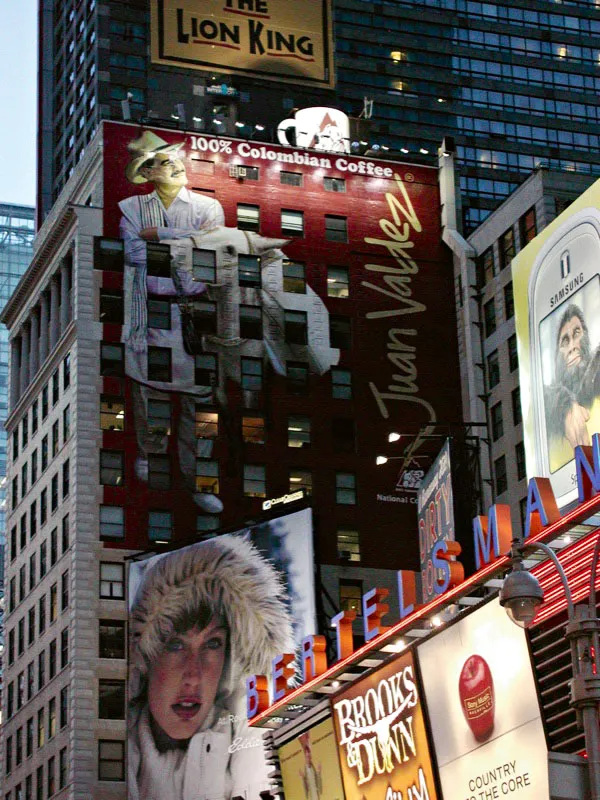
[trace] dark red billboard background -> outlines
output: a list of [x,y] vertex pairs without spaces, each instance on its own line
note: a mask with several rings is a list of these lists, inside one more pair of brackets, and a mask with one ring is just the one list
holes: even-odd
[[[432,461],[418,459],[407,465],[395,460],[376,468],[375,456],[401,454],[386,439],[391,430],[415,435],[422,427],[437,420],[447,424],[461,420],[451,256],[441,239],[439,190],[436,169],[345,155],[302,151],[272,145],[156,129],[155,134],[169,144],[184,142],[182,152],[188,178],[187,189],[216,198],[223,207],[226,227],[237,228],[238,203],[260,208],[260,234],[290,240],[283,248],[286,259],[305,264],[307,285],[320,297],[329,315],[351,326],[351,346],[340,349],[338,367],[352,372],[352,399],[333,399],[331,374],[311,375],[306,394],[291,393],[284,377],[265,364],[263,390],[256,401],[266,420],[266,443],[241,443],[242,392],[235,380],[226,380],[226,410],[222,408],[220,434],[211,457],[218,460],[223,527],[238,526],[261,511],[262,499],[242,495],[243,464],[266,465],[266,497],[277,497],[289,491],[288,470],[300,468],[311,471],[317,532],[316,557],[323,563],[337,563],[336,528],[360,530],[362,566],[381,566],[384,553],[388,568],[418,568],[418,543],[415,482]],[[147,510],[173,510],[176,538],[189,538],[195,529],[195,504],[177,480],[170,491],[152,491],[134,474],[136,439],[128,404],[126,432],[104,432],[104,448],[126,451],[126,471],[124,487],[105,487],[105,504],[126,505],[126,547],[146,547]],[[126,146],[148,129],[133,125],[104,123],[104,235],[119,237],[119,200],[153,190],[150,184],[135,186],[124,177],[130,156]],[[288,448],[288,416],[295,414],[311,417],[311,445],[303,448]],[[349,269],[349,297],[328,297],[328,270],[332,266]],[[339,472],[356,475],[355,504],[336,503],[336,477]],[[303,235],[291,238],[281,234],[282,209],[303,212]],[[327,215],[345,219],[348,241],[330,241],[326,232]],[[131,379],[104,377],[105,394],[124,394],[131,400]],[[100,277],[103,286],[122,287],[123,274],[106,271]],[[103,341],[121,342],[121,326],[104,324]],[[257,179],[235,177],[233,166],[258,167]],[[280,172],[302,173],[302,186],[282,184]],[[326,178],[343,179],[345,192],[325,189]],[[331,430],[350,430],[354,420],[355,442],[348,434],[345,446]],[[174,419],[179,412],[180,402],[175,392],[171,397]],[[177,454],[171,442],[168,447],[177,468]]]

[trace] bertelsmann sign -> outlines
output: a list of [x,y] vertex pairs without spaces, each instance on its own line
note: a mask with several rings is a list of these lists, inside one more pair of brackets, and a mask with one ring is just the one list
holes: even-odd
[[152,63],[199,69],[215,69],[223,73],[238,74],[331,87],[335,84],[332,60],[331,0],[305,0],[301,3],[289,0],[166,0],[152,0]]

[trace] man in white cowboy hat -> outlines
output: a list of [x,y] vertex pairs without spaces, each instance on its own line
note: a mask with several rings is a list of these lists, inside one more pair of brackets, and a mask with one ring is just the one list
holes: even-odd
[[[225,225],[222,205],[216,200],[186,189],[187,177],[184,163],[178,155],[184,143],[169,144],[153,132],[146,130],[141,136],[127,144],[131,158],[125,170],[126,177],[134,185],[153,184],[154,190],[147,194],[134,195],[121,201],[119,205],[122,215],[120,230],[124,242],[126,259],[124,292],[125,320],[122,337],[126,355],[126,373],[135,381],[133,394],[138,455],[135,468],[138,478],[147,482],[148,470],[148,454],[167,452],[167,435],[148,432],[148,399],[169,399],[167,392],[180,394],[181,411],[177,430],[172,433],[177,436],[179,457],[182,473],[194,491],[196,446],[194,427],[196,399],[205,399],[206,390],[194,385],[194,359],[184,351],[182,339],[181,319],[177,302],[170,302],[170,325],[167,330],[154,328],[148,324],[148,296],[154,296],[171,301],[212,292],[204,282],[187,280],[176,286],[173,278],[147,275],[147,242],[162,242],[173,245],[203,230],[208,230]],[[148,376],[148,346],[169,349],[171,361],[171,381],[151,380]],[[222,509],[222,501],[211,495],[195,494],[196,503],[204,510],[215,513]]]

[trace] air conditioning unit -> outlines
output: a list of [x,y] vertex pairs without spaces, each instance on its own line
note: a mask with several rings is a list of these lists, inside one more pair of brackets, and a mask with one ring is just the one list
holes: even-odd
[[246,167],[238,165],[230,165],[229,169],[229,173],[230,177],[237,178],[242,178],[246,177]]

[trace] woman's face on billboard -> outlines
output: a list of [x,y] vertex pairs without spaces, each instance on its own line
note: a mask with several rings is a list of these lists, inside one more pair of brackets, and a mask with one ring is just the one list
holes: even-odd
[[155,722],[172,739],[188,739],[203,725],[213,707],[224,665],[227,646],[227,629],[220,620],[213,620],[202,630],[194,628],[183,633],[174,635],[168,642],[163,652],[150,668],[148,686],[149,708]]

